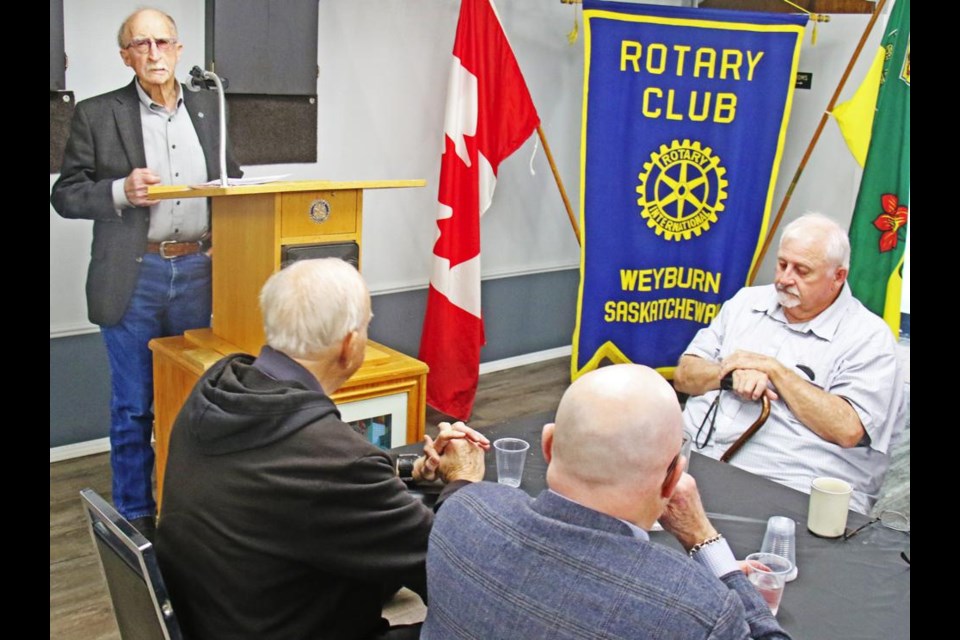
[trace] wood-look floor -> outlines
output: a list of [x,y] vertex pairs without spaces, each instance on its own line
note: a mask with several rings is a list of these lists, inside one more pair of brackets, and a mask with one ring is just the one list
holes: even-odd
[[[90,487],[109,500],[111,493],[108,454],[100,454],[50,464],[50,638],[60,640],[119,640],[119,635],[105,585],[80,506],[79,490]],[[563,391],[569,383],[569,358],[558,359],[488,374],[481,377],[471,425],[481,429],[511,419],[556,409]],[[878,508],[895,508],[909,512],[909,430],[894,455],[894,464]],[[423,607],[418,597],[410,592],[402,592],[387,612],[393,623],[406,623],[423,618]],[[428,408],[426,433],[435,434],[437,423],[446,417]]]

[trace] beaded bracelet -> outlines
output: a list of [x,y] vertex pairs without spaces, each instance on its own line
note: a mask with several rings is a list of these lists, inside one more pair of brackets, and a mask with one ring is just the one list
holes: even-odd
[[688,550],[688,555],[692,557],[696,553],[705,547],[720,541],[723,537],[721,533],[706,539],[701,542],[696,544]]

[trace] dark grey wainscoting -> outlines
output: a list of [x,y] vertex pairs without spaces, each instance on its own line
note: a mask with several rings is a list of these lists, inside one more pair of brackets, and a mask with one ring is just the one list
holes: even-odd
[[109,436],[109,421],[110,377],[106,351],[99,333],[50,339],[50,448],[54,447],[103,438]]
[[[483,281],[481,291],[487,343],[481,352],[481,362],[488,362],[570,345],[575,321],[577,288],[579,283],[579,273],[577,269],[558,271]],[[369,330],[370,338],[416,358],[419,347],[428,290],[422,290],[373,296],[374,319]]]

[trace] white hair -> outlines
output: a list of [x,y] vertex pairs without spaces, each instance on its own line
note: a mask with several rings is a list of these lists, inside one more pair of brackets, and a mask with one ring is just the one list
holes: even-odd
[[293,357],[304,358],[315,357],[328,348],[337,344],[350,332],[364,329],[369,321],[370,298],[367,286],[356,268],[339,258],[322,258],[298,261],[272,275],[263,286],[260,295],[260,305],[264,321],[264,329],[268,345]]
[[128,28],[133,19],[146,11],[150,11],[161,15],[168,23],[171,28],[173,37],[177,37],[178,33],[176,22],[170,15],[158,9],[150,7],[141,7],[129,15],[123,22],[118,30],[117,39],[118,44],[121,49],[125,48],[130,43],[125,43]]
[[812,212],[800,216],[785,227],[780,238],[780,245],[791,239],[804,240],[808,239],[810,232],[818,230],[824,234],[824,250],[826,258],[834,268],[849,269],[850,251],[850,245],[846,231],[834,220],[820,213]]

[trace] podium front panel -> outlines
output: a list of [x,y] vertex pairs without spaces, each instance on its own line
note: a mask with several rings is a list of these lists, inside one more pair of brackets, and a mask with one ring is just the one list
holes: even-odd
[[281,194],[281,239],[295,238],[307,236],[356,233],[360,224],[358,202],[358,191],[354,190],[340,191],[297,192]]

